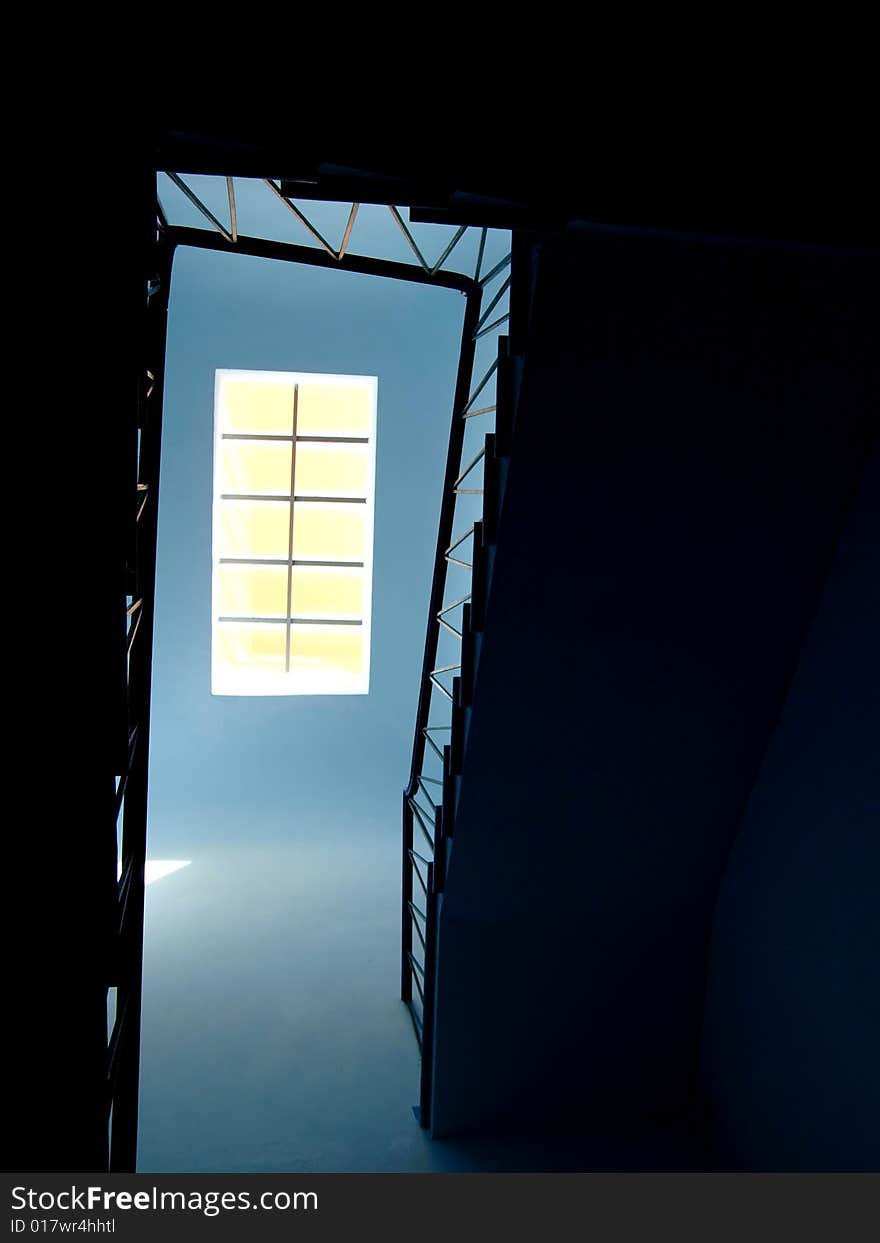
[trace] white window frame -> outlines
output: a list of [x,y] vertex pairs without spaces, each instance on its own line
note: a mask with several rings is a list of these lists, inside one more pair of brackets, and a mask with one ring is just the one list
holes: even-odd
[[[224,368],[215,370],[214,411],[214,455],[212,524],[211,693],[215,696],[266,696],[366,694],[369,690],[370,668],[375,488],[375,466],[378,378],[374,376],[340,375],[325,373],[261,371]],[[248,669],[232,670],[218,659],[218,627],[221,623],[219,608],[219,570],[227,561],[220,556],[221,511],[224,500],[220,487],[221,445],[225,434],[223,428],[223,385],[228,381],[290,385],[292,400],[296,385],[344,387],[355,387],[369,394],[369,426],[367,434],[367,487],[364,502],[366,515],[362,570],[363,580],[363,609],[359,627],[363,646],[363,664],[360,673],[342,670],[295,670],[274,672]],[[292,535],[298,502],[295,495],[285,496],[292,508],[291,537],[287,559],[289,586],[294,566],[303,564],[329,565],[337,562],[303,562],[292,558]],[[295,600],[291,600],[288,616],[265,622],[241,616],[240,620],[257,624],[286,625],[292,642],[296,615]],[[255,557],[245,560],[244,564],[280,564],[279,559]],[[300,438],[292,429],[291,442],[294,455]],[[337,621],[324,623],[309,621],[308,624],[327,625],[354,624]],[[346,437],[321,437],[329,443],[336,439],[345,444]],[[328,495],[320,503],[333,504],[334,498]]]

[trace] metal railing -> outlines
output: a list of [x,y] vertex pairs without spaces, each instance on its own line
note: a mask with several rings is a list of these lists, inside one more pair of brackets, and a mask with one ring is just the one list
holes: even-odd
[[[430,1126],[431,1112],[438,918],[453,835],[458,776],[462,768],[464,745],[464,713],[469,704],[474,681],[475,631],[481,626],[486,590],[488,547],[494,540],[499,504],[499,455],[509,447],[485,426],[496,427],[501,404],[499,362],[505,358],[506,338],[496,341],[497,355],[484,372],[473,367],[473,345],[508,319],[506,315],[486,328],[486,322],[499,300],[498,294],[480,317],[478,304],[466,320],[462,341],[460,381],[456,394],[440,520],[410,777],[403,794],[402,923],[401,995],[409,1009],[422,1053],[419,1114],[422,1127]],[[480,444],[473,453],[465,452],[469,430],[481,415]],[[509,258],[484,280],[497,275]]]
[[[228,208],[228,227],[180,173],[169,171],[163,175],[210,225],[210,230],[177,224],[157,194],[154,271],[146,293],[143,383],[131,432],[133,514],[130,579],[124,605],[130,726],[128,760],[116,786],[115,808],[123,826],[119,842],[118,929],[112,1027],[108,1037],[106,1102],[112,1171],[134,1171],[136,1156],[140,1036],[147,786],[158,495],[166,321],[175,248],[185,246],[319,266],[460,290],[466,300],[433,572],[409,780],[404,795],[402,996],[410,1010],[422,1050],[421,1122],[428,1122],[437,905],[445,876],[446,831],[451,823],[448,773],[456,761],[451,748],[462,666],[467,660],[468,619],[474,585],[481,572],[479,549],[488,526],[482,513],[487,490],[491,507],[495,445],[491,433],[498,379],[497,337],[508,319],[510,252],[486,268],[488,229],[477,226],[430,226],[444,232],[444,247],[432,264],[396,205],[369,206],[373,223],[377,211],[386,210],[416,262],[356,252],[361,204],[352,201],[338,246],[331,245],[309,213],[270,179],[262,183],[296,220],[304,236],[296,243],[240,233],[241,206],[234,177],[202,177],[217,191],[222,184]],[[449,271],[449,258],[463,254],[466,235],[476,235],[474,271]],[[458,653],[446,652],[447,644],[458,645]]]
[[129,489],[123,590],[124,598],[119,601],[119,624],[124,630],[124,670],[128,737],[125,757],[115,781],[113,812],[116,825],[117,905],[108,989],[108,1035],[104,1102],[110,1170],[116,1172],[134,1171],[136,1162],[140,1048],[144,896],[147,829],[147,798],[159,476],[166,332],[172,249],[161,235],[151,253],[150,276],[145,288],[140,346],[143,352],[136,399],[127,429],[126,467]]

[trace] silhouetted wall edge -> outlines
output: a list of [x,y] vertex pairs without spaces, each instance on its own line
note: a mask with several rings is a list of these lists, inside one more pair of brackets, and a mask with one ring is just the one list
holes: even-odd
[[874,448],[778,725],[774,731],[720,890],[712,938],[703,1039],[703,1080],[713,1113],[713,1132],[719,1160],[734,1167],[761,1170],[880,1170],[880,1075],[877,1070],[880,1024],[877,954],[880,943],[880,814],[880,658],[880,453]]

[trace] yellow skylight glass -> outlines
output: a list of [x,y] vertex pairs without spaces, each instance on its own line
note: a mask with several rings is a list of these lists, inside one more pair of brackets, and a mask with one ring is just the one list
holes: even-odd
[[298,495],[324,495],[365,496],[368,486],[370,464],[366,445],[342,445],[307,443],[301,443],[297,445],[295,468],[295,490]]
[[230,500],[220,506],[217,538],[220,557],[287,558],[289,545],[290,507],[288,502],[241,500]]
[[222,695],[364,694],[369,687],[376,404],[376,377],[267,372],[217,371],[215,379],[215,422],[212,623],[212,693]]
[[334,569],[326,567],[312,567],[294,566],[292,573],[292,599],[294,606],[294,614],[299,617],[352,617],[359,618],[363,617],[364,597],[363,571],[359,569]]
[[359,627],[349,626],[322,627],[311,625],[293,625],[291,639],[291,667],[313,673],[322,670],[340,671],[355,674],[362,673],[364,657],[363,642]]
[[228,433],[246,433],[291,434],[293,415],[293,387],[284,381],[261,380],[257,378],[236,380],[229,378],[222,384],[218,414],[222,431]]
[[366,505],[354,503],[341,504],[303,502],[295,506],[293,537],[293,556],[297,559],[322,560],[364,560],[367,520]]
[[215,662],[229,670],[252,670],[283,673],[285,663],[286,629],[283,625],[239,622],[219,622],[216,627],[215,642]]
[[287,495],[290,491],[291,475],[292,441],[283,442],[230,440],[221,440],[218,476],[218,483],[222,493],[270,493]]
[[272,617],[286,618],[287,614],[287,598],[288,576],[286,567],[231,564],[222,564],[218,567],[217,586],[217,610],[219,616]]
[[369,437],[373,420],[374,402],[367,387],[348,389],[305,382],[298,387],[298,433],[304,435],[319,435]]

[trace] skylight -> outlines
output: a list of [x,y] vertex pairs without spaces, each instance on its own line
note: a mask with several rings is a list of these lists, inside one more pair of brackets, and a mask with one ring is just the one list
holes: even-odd
[[370,633],[377,377],[218,369],[215,375],[212,628],[212,694],[227,695],[361,694],[369,690]]

